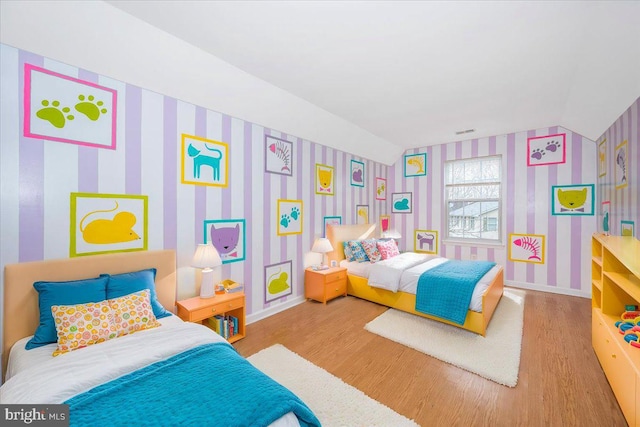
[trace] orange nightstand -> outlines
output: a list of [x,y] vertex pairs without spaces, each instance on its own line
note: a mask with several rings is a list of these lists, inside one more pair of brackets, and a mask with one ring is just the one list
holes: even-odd
[[346,268],[340,267],[325,269],[316,271],[311,268],[305,269],[305,298],[312,299],[326,304],[327,301],[342,295],[347,296],[347,272]]
[[195,297],[177,302],[177,307],[178,315],[182,320],[192,322],[201,323],[206,326],[210,326],[208,319],[213,318],[217,315],[227,315],[232,316],[238,319],[238,333],[228,338],[228,342],[232,343],[245,337],[245,296],[243,292],[235,292],[237,293],[217,294],[211,298],[204,299],[199,297]]

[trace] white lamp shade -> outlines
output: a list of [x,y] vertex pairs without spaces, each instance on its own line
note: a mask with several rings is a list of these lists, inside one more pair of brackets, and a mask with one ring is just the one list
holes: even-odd
[[199,244],[197,248],[191,263],[191,266],[195,268],[203,268],[201,269],[217,267],[222,265],[222,261],[217,251],[213,245],[209,244]]
[[399,239],[402,237],[400,233],[395,229],[393,229],[382,233],[382,237],[386,238]]
[[326,253],[333,251],[333,248],[330,242],[327,238],[318,238],[314,243],[312,247],[312,252],[321,253],[325,254]]

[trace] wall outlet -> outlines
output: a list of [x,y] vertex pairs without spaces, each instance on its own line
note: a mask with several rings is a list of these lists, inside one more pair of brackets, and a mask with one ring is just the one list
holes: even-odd
[[477,260],[477,255],[475,254],[471,254],[470,256],[471,260]]

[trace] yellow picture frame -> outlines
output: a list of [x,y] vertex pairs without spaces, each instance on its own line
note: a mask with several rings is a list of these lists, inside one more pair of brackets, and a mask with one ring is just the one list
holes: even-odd
[[513,262],[522,262],[538,264],[545,264],[545,235],[531,234],[526,234],[510,233],[508,236],[508,259]]

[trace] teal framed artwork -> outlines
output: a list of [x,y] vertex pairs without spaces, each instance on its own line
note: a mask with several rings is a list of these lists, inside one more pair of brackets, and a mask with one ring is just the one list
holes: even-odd
[[219,254],[223,264],[237,262],[245,260],[246,256],[246,224],[245,219],[221,219],[217,220],[204,220],[204,237],[203,242],[210,243],[215,247]]
[[404,177],[410,177],[427,176],[427,153],[418,153],[416,154],[410,154],[404,156]]
[[595,197],[594,184],[581,184],[577,185],[572,185],[552,186],[552,204],[551,202],[552,215],[594,215],[594,205]]

